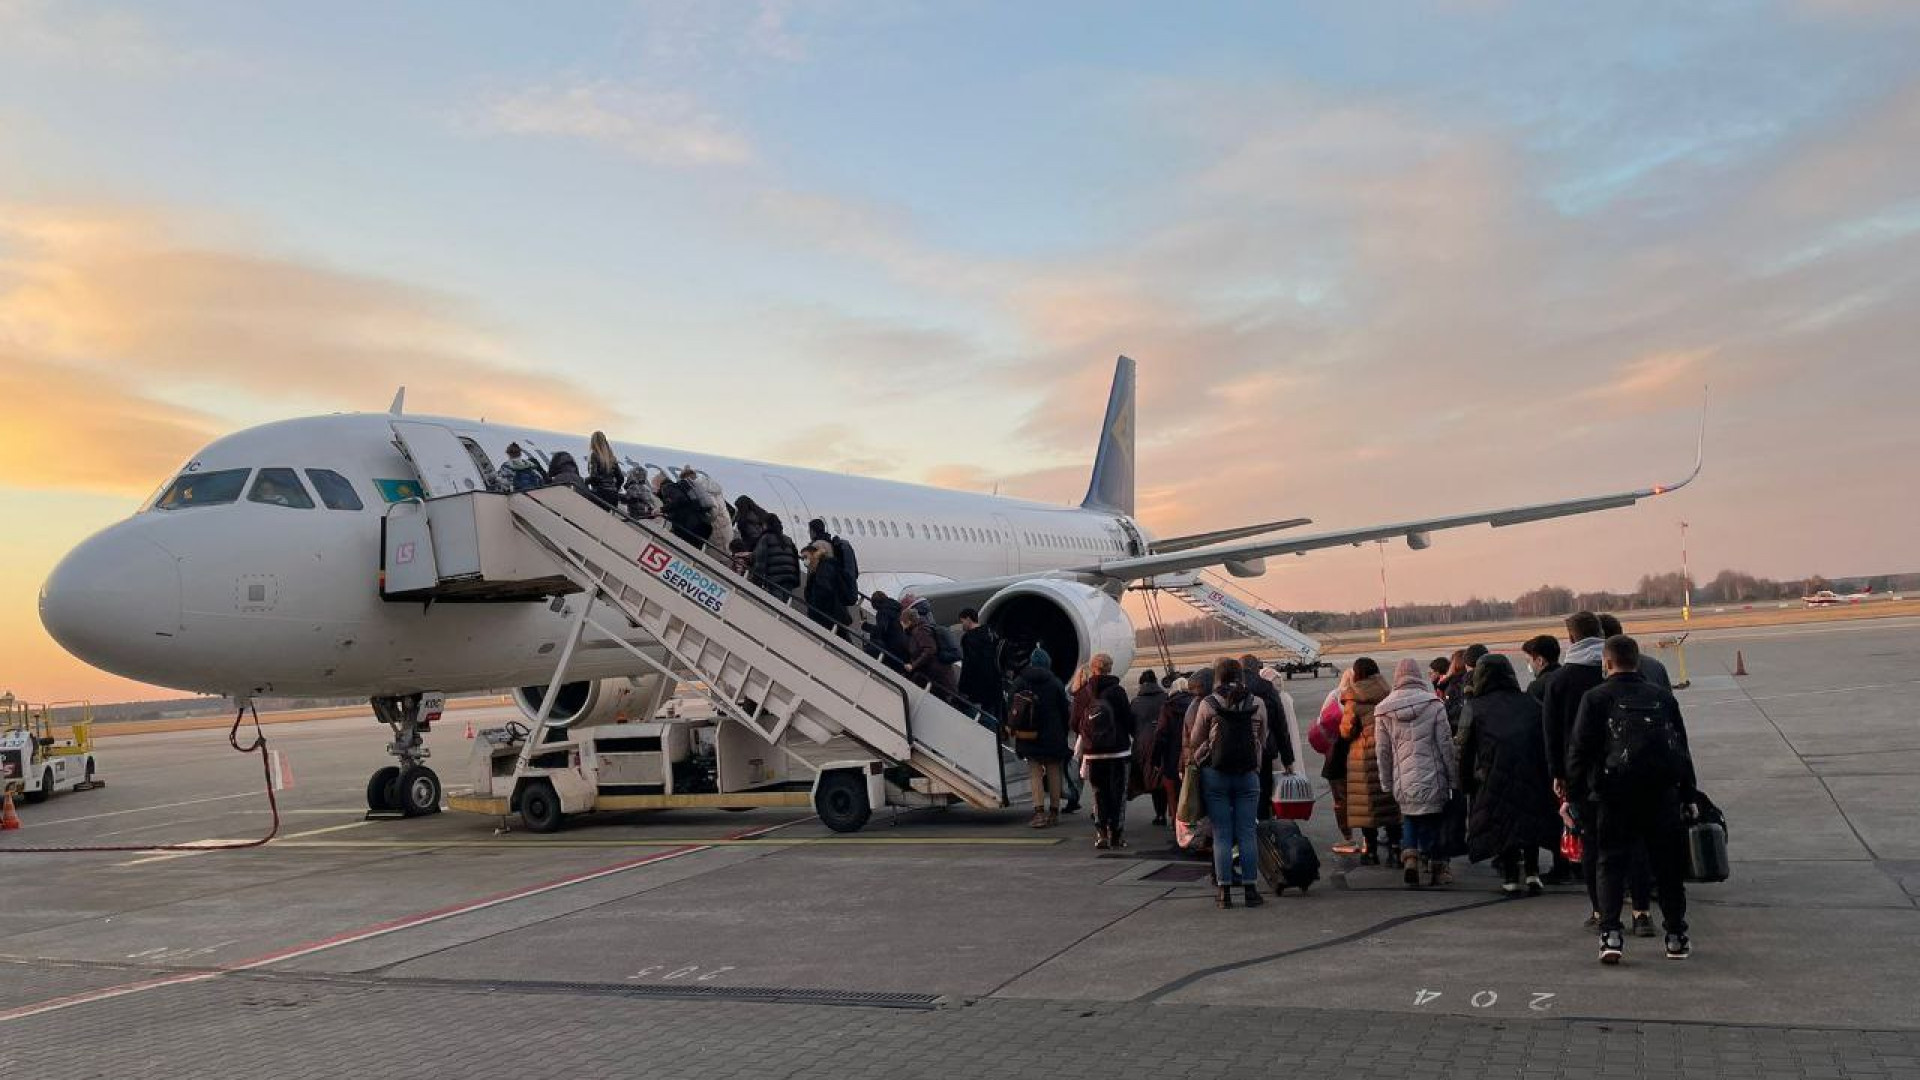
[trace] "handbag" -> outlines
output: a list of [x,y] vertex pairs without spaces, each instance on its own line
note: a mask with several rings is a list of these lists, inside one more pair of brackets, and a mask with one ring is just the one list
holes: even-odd
[[1200,769],[1197,765],[1189,765],[1184,772],[1180,788],[1176,811],[1176,820],[1190,825],[1204,818],[1205,812]]
[[1563,830],[1559,847],[1560,854],[1568,861],[1577,863],[1583,860],[1584,844],[1577,820],[1568,803],[1563,800],[1560,805],[1560,813],[1563,823]]

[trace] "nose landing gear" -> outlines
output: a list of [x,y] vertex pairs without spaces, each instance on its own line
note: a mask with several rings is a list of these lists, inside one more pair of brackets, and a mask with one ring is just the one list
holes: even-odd
[[393,737],[386,750],[398,760],[398,764],[385,766],[373,773],[366,788],[369,814],[414,817],[437,813],[441,810],[442,789],[438,776],[425,762],[430,753],[422,737],[444,708],[444,696],[437,693],[372,697],[371,703],[377,718],[391,728]]

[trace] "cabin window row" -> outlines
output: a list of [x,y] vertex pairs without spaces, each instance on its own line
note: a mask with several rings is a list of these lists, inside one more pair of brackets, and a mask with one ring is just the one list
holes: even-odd
[[[830,516],[825,520],[834,533],[849,537],[924,539],[966,543],[995,544],[1010,542],[1015,536],[997,529],[876,519]],[[1040,533],[1023,531],[1017,535],[1029,546],[1069,550],[1125,552],[1121,542],[1108,537],[1076,537],[1064,534]]]

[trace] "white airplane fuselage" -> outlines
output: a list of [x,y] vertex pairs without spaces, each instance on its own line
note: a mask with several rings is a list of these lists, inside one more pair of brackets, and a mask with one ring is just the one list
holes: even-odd
[[[40,592],[41,619],[54,638],[82,660],[130,679],[189,691],[250,696],[371,696],[486,689],[544,683],[552,674],[568,621],[555,604],[395,604],[380,597],[381,516],[395,500],[382,494],[418,488],[415,466],[399,451],[389,414],[342,414],[274,422],[221,438],[194,456],[181,475],[251,469],[237,497],[211,504],[161,508],[158,493],[135,514],[82,543],[55,568]],[[910,589],[917,584],[1035,575],[1138,554],[1144,539],[1134,522],[1120,515],[625,443],[613,444],[622,462],[695,467],[718,479],[729,501],[744,494],[783,519],[789,534],[804,545],[808,519],[819,517],[856,547],[864,591]],[[585,466],[586,442],[577,436],[449,418],[407,417],[447,428],[489,464],[500,462],[510,441],[549,454],[565,449]],[[637,674],[632,657],[608,641],[575,654],[568,679],[595,679]],[[250,500],[261,469],[294,469],[313,507],[298,508]],[[329,509],[310,470],[331,470],[350,483],[360,509]]]

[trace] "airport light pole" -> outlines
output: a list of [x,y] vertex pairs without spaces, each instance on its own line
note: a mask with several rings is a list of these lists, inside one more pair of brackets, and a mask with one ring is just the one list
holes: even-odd
[[1683,598],[1683,607],[1682,614],[1683,622],[1690,622],[1691,594],[1691,583],[1690,572],[1688,568],[1688,556],[1686,535],[1689,523],[1683,520],[1679,522],[1682,554]]
[[1389,633],[1389,611],[1387,581],[1387,541],[1382,540],[1377,542],[1381,553],[1381,563],[1380,574],[1382,590],[1380,613],[1381,618],[1380,635],[1380,642],[1383,646],[1388,643]]

